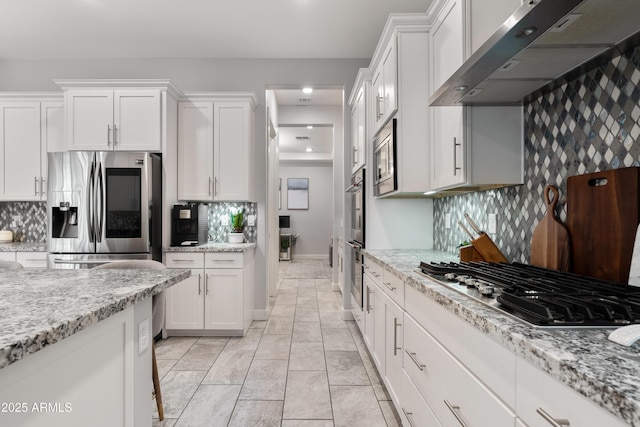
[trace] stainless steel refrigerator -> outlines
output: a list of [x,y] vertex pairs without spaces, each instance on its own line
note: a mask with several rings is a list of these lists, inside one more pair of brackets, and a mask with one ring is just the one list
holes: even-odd
[[126,152],[62,152],[48,154],[48,192],[47,196],[48,226],[47,234],[48,264],[50,268],[88,268],[118,259],[155,259],[161,261],[162,193],[161,181],[162,175],[161,156],[157,154]]

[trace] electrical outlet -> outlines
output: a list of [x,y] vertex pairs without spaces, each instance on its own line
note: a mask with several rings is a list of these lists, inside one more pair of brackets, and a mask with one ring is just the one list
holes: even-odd
[[492,234],[497,232],[497,214],[489,214],[488,217],[488,233],[492,233]]
[[150,330],[149,319],[145,319],[139,323],[138,328],[138,354],[141,355],[150,345],[151,335]]
[[256,216],[257,215],[248,215],[247,218],[247,225],[250,226],[255,226]]
[[446,229],[450,229],[451,227],[451,215],[450,213],[446,213],[445,216],[445,227]]

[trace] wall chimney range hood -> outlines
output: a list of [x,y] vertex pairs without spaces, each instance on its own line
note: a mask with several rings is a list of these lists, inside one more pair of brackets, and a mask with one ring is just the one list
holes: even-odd
[[560,78],[586,71],[609,59],[618,50],[624,51],[640,41],[640,0],[526,0],[498,29],[429,99],[430,106],[463,105],[520,105],[529,101],[532,94],[542,94],[556,87]]

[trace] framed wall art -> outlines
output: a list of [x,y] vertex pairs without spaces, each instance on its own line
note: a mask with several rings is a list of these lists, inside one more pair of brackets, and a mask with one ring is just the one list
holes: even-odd
[[305,210],[309,209],[309,178],[287,178],[287,208],[291,210],[299,209],[300,210]]

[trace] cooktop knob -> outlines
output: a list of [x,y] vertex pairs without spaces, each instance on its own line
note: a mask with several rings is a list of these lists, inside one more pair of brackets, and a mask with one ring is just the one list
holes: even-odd
[[461,283],[465,283],[465,281],[470,277],[465,275],[461,275],[456,277],[456,280]]
[[472,277],[465,279],[465,284],[469,287],[474,287],[478,280]]
[[456,278],[456,274],[454,273],[447,273],[443,276],[448,280],[455,280]]

